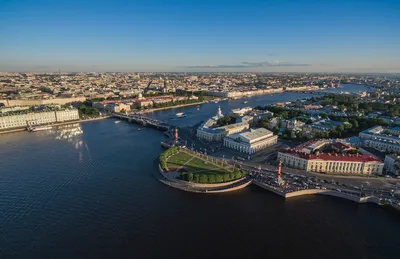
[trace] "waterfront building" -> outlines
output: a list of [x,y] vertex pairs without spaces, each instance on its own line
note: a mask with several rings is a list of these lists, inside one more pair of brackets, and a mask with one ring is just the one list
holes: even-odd
[[79,120],[79,114],[77,109],[70,110],[57,111],[41,112],[34,112],[36,113],[31,112],[23,114],[4,116],[0,116],[0,130],[10,129],[15,128],[19,128],[36,125],[50,124],[51,123],[68,121]]
[[243,107],[245,108],[240,108],[234,109],[233,108],[232,113],[239,116],[243,116],[248,113],[252,111],[254,109],[250,107]]
[[128,112],[126,111],[131,111],[131,106],[130,104],[122,103],[116,103],[113,108],[113,111],[118,113],[123,111]]
[[217,115],[211,118],[202,124],[200,126],[197,130],[196,137],[212,142],[222,141],[223,137],[231,135],[249,129],[249,124],[253,116],[246,116],[242,117],[238,123],[228,125],[219,127],[216,126],[218,119],[224,117],[221,110],[219,106],[217,113]]
[[79,120],[79,114],[78,110],[74,109],[70,110],[67,110],[55,111],[56,121],[57,122],[71,121],[75,120]]
[[363,140],[363,146],[370,147],[382,151],[387,152],[400,151],[400,138],[396,133],[400,130],[397,128],[385,128],[381,126],[376,126],[366,130],[359,133],[359,137]]
[[396,167],[396,163],[400,160],[400,156],[395,154],[390,154],[392,155],[386,155],[385,158],[384,163],[384,167],[386,171],[386,172],[398,175],[398,171]]
[[346,152],[350,147],[344,143],[332,140],[319,140],[321,141],[308,142],[295,148],[291,148],[281,149],[278,153],[278,160],[282,161],[283,165],[289,167],[304,170],[308,172],[330,173],[337,174],[363,174],[367,175],[374,174],[382,174],[384,163],[377,157],[369,155],[344,153],[322,153],[318,151],[322,149],[327,145],[330,145],[330,148],[339,150],[342,152]]
[[136,103],[138,103],[139,107],[148,107],[153,105],[153,101],[152,100],[148,100],[145,99],[141,100],[140,100]]
[[224,146],[234,150],[248,154],[252,154],[256,152],[271,146],[277,144],[278,137],[274,135],[271,131],[263,128],[256,129],[251,129],[248,131],[233,134],[224,138]]

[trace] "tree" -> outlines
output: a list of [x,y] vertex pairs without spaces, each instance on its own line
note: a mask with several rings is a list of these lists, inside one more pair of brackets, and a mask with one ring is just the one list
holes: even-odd
[[205,174],[200,174],[200,183],[208,183],[208,176]]
[[181,175],[181,179],[187,181],[188,180],[187,175],[187,173],[186,172],[182,172]]
[[218,183],[220,183],[224,181],[223,176],[221,174],[217,174],[215,178],[215,182]]
[[328,114],[324,113],[322,113],[320,114],[321,118],[325,119],[328,118]]
[[217,122],[218,126],[223,126],[231,124],[234,124],[236,122],[236,118],[231,115],[227,115],[219,119],[218,120]]
[[52,94],[53,92],[50,88],[43,86],[42,86],[38,89],[42,92],[43,92],[47,93]]
[[216,178],[215,175],[209,175],[208,178],[208,182],[211,183],[215,183],[216,182]]
[[350,123],[346,123],[344,126],[345,129],[350,129],[354,126]]
[[338,132],[343,132],[344,130],[344,126],[341,124],[337,126],[336,129]]
[[242,175],[240,171],[239,170],[235,172],[234,175],[233,179],[237,179],[241,178],[241,174]]
[[191,181],[189,182],[193,181],[194,177],[193,173],[189,173],[187,179],[187,181]]
[[230,181],[230,175],[228,173],[224,173],[226,174],[223,174],[223,181],[226,182]]
[[199,183],[200,181],[200,175],[198,174],[194,174],[194,182]]

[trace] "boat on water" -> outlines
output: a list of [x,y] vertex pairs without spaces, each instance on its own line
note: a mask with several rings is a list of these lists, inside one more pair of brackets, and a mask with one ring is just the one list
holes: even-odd
[[29,126],[28,125],[27,130],[31,132],[41,131],[48,130],[52,128],[51,126],[41,126],[35,127]]
[[176,117],[181,118],[188,116],[184,113],[178,113],[177,112]]
[[245,104],[246,104],[249,102],[247,101],[242,102]]
[[121,122],[122,121],[115,121],[115,124],[117,124]]

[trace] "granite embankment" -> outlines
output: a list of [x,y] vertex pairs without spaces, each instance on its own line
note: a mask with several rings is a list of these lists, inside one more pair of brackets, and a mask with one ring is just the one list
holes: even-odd
[[[332,190],[314,189],[310,189],[291,192],[287,192],[266,184],[257,181],[253,181],[253,185],[254,184],[262,188],[272,192],[285,198],[298,197],[298,196],[318,194],[319,195],[325,195],[332,196],[353,201],[359,203],[374,203],[380,205],[382,205],[380,198],[373,196],[368,196],[362,197],[342,192]],[[399,206],[394,205],[393,207],[396,209],[400,209]]]
[[[110,118],[110,116],[105,116],[103,117],[92,118],[88,119],[76,120],[64,122],[55,123],[51,124],[47,124],[39,125],[40,126],[51,126],[51,127],[67,125],[78,123],[90,122],[95,121],[102,120]],[[27,130],[26,127],[12,129],[0,131],[0,134],[12,133],[17,132],[25,131]]]
[[252,181],[244,177],[230,182],[213,184],[202,184],[189,182],[177,179],[174,177],[168,176],[169,172],[165,172],[159,165],[159,171],[153,174],[159,181],[169,186],[185,191],[197,193],[219,193],[236,191],[246,187],[246,186],[250,185]]

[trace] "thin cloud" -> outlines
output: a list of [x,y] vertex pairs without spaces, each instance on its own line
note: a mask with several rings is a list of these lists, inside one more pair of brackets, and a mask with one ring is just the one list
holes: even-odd
[[184,66],[184,68],[235,68],[249,68],[270,67],[295,67],[310,66],[313,64],[299,63],[290,62],[272,61],[267,61],[263,62],[241,62],[241,64],[233,65],[202,65]]

